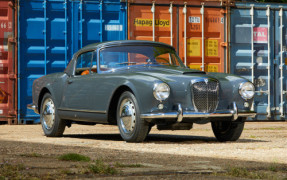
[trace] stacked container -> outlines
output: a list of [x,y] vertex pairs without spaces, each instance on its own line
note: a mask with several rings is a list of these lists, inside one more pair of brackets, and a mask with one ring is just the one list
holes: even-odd
[[287,4],[247,3],[236,3],[236,6],[231,11],[230,38],[231,38],[230,59],[230,63],[231,73],[245,77],[254,83],[256,87],[256,92],[254,105],[254,109],[258,114],[254,120],[286,120],[286,105],[287,83],[286,79],[287,73],[286,65],[287,61],[286,56],[286,51],[287,33],[285,23],[287,19]]
[[15,62],[16,58],[16,53],[15,53],[17,45],[15,39],[15,17],[18,17],[15,13],[15,7],[13,1],[5,0],[0,2],[0,123],[16,124],[17,123],[16,119],[17,115],[16,108],[16,100],[17,102],[16,89],[16,74],[15,72],[17,67]]
[[19,123],[39,123],[39,116],[25,107],[32,101],[32,84],[35,79],[47,74],[63,71],[74,53],[85,45],[98,42],[128,39],[157,41],[166,43],[175,47],[185,64],[191,68],[204,70],[208,72],[228,72],[242,76],[253,82],[256,87],[255,103],[252,108],[259,113],[254,120],[285,120],[287,108],[286,103],[287,94],[286,67],[287,60],[286,56],[287,30],[284,24],[287,18],[287,4],[257,3],[235,3],[231,1],[219,0],[195,0],[189,1],[179,0],[175,1],[167,0],[133,0],[129,1],[113,0],[23,0],[16,1],[10,0],[1,0],[0,5],[0,123],[16,124],[17,114]]
[[226,61],[226,47],[227,35],[225,30],[226,25],[226,8],[233,2],[217,1],[202,1],[198,0],[188,1],[177,0],[179,1],[160,0],[156,1],[146,0],[135,0],[129,3],[128,12],[128,19],[129,23],[128,30],[128,39],[135,40],[144,40],[157,41],[169,44],[175,47],[185,64],[189,67],[195,69],[204,70],[208,72],[226,72],[227,66]]
[[18,90],[19,94],[18,108],[19,108],[18,117],[19,123],[35,123],[39,122],[39,116],[32,111],[26,108],[27,104],[32,103],[32,85],[34,80],[46,74],[63,71],[74,53],[79,49],[88,44],[106,41],[126,39],[126,3],[119,0],[92,1],[72,0],[19,0],[19,56],[18,60],[19,70],[19,86]]

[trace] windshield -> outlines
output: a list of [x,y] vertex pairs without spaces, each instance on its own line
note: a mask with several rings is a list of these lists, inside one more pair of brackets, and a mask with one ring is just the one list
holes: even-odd
[[185,67],[184,65],[173,49],[167,47],[159,46],[122,46],[118,47],[112,47],[106,48],[100,51],[100,71],[107,71],[128,66],[140,66],[138,65],[145,66],[168,66],[181,67]]

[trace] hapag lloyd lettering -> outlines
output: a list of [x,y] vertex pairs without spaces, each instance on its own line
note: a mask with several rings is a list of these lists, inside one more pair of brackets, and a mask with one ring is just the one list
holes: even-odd
[[137,19],[137,17],[134,21],[134,25],[137,26],[152,26],[152,20],[148,19]]
[[[152,27],[153,25],[153,20],[149,19],[142,19],[136,18],[134,21],[134,25],[137,26],[147,26]],[[169,20],[160,19],[156,19],[155,22],[155,26],[158,27],[169,27],[170,25]]]

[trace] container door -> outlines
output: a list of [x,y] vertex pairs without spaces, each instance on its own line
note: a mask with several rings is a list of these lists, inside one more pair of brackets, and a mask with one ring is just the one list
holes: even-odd
[[73,10],[69,12],[71,19],[72,17],[71,29],[73,36],[72,35],[73,47],[73,53],[74,53],[81,48],[89,44],[107,41],[122,40],[126,40],[126,23],[127,19],[126,8],[127,7],[125,2],[121,2],[118,0],[110,0],[108,1],[70,1],[70,5]]
[[225,72],[225,18],[225,11],[221,7],[217,8],[210,8],[202,3],[201,7],[195,7],[189,6],[180,8],[180,22],[179,27],[180,33],[179,37],[180,41],[179,43],[180,47],[180,56],[184,61],[187,66],[193,69],[204,70],[208,72]]
[[277,70],[274,49],[278,41],[275,41],[275,37],[278,37],[278,31],[274,31],[275,23],[274,25],[275,20],[274,11],[268,6],[260,4],[248,4],[238,3],[237,6],[244,6],[244,8],[234,8],[231,12],[231,27],[230,31],[231,35],[231,43],[230,58],[231,64],[231,73],[245,77],[255,84],[256,91],[253,108],[257,113],[256,118],[251,120],[276,120],[277,106],[277,98],[276,98],[278,90],[278,79],[276,78]]
[[19,24],[19,47],[20,53],[18,57],[19,75],[19,85],[18,90],[20,91],[19,106],[19,114],[20,118],[18,119],[19,123],[39,123],[39,115],[35,114],[33,110],[27,109],[27,104],[32,103],[32,86],[34,80],[42,76],[50,73],[63,71],[71,56],[69,53],[68,42],[69,38],[67,34],[67,4],[59,1],[40,1],[33,0],[29,1],[19,1],[20,5]]
[[275,54],[274,60],[275,72],[275,80],[274,78],[275,85],[274,83],[275,89],[274,96],[275,100],[274,115],[276,120],[278,120],[287,119],[286,115],[287,115],[287,81],[287,58],[286,54],[287,48],[286,50],[287,40],[287,26],[285,25],[287,20],[287,17],[286,4],[283,10],[283,6],[280,6],[274,10],[275,18],[275,44],[274,48]]
[[177,28],[177,8],[172,4],[166,4],[158,6],[154,3],[150,4],[141,5],[135,4],[130,4],[129,9],[129,33],[128,38],[131,40],[144,40],[162,42],[173,46],[177,48],[176,38]]
[[16,76],[15,69],[16,71],[15,64],[15,49],[14,30],[15,25],[14,22],[14,6],[13,1],[7,1],[3,0],[5,1],[0,1],[0,123],[17,124],[16,117]]
[[131,3],[129,7],[129,34],[127,38],[137,40],[145,40],[162,42],[174,46],[184,63],[190,68],[203,70],[210,72],[225,72],[225,32],[225,12],[221,5],[216,3],[211,5],[215,8],[209,8],[212,6],[207,2],[208,6],[201,5],[201,1],[189,1],[191,2],[175,1],[171,3],[164,1],[158,1],[144,4],[140,0],[136,0],[137,3]]

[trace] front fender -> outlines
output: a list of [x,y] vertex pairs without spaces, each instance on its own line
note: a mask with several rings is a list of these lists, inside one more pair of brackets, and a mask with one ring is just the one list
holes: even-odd
[[[246,108],[250,109],[253,103],[253,98],[248,100],[247,101],[243,99],[239,93],[239,87],[242,83],[249,82],[251,82],[250,81],[242,77],[231,74],[217,73],[208,73],[208,75],[215,78],[219,80],[221,88],[221,99],[222,99],[229,103],[234,102],[236,102],[238,107],[238,109],[246,109]],[[244,103],[248,101],[249,107],[244,107]],[[230,95],[232,94],[233,96]]]

